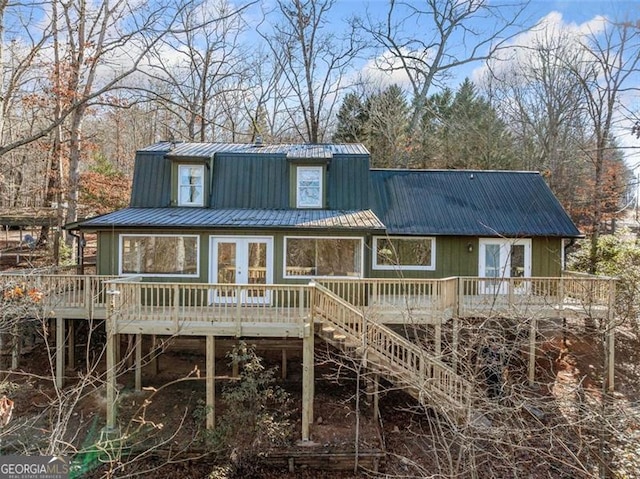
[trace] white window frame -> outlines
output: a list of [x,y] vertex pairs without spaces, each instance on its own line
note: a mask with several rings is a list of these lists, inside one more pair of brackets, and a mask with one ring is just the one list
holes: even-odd
[[[296,208],[322,208],[324,205],[324,166],[296,166]],[[301,172],[318,172],[319,191],[318,202],[311,204],[302,202],[300,190],[301,188]]]
[[[395,270],[434,271],[436,270],[436,237],[390,236],[373,236],[373,251],[372,255],[373,261],[372,268],[375,270]],[[427,240],[431,241],[431,256],[430,260],[431,264],[430,266],[418,265],[390,265],[378,264],[378,240],[388,240],[386,239],[395,240],[393,239],[406,240],[414,240],[418,241],[423,240]]]
[[[347,278],[351,279],[356,278],[364,278],[364,238],[351,236],[285,236],[283,243],[283,279],[299,279],[322,278],[342,279]],[[289,239],[326,240],[358,240],[360,244],[360,256],[359,261],[361,270],[357,276],[352,276],[348,275],[344,276],[320,275],[287,275],[287,242]]]
[[[205,196],[205,166],[201,164],[179,164],[178,169],[177,202],[178,206],[184,206],[199,207],[204,206]],[[200,170],[201,177],[202,181],[201,188],[202,189],[201,200],[196,202],[182,201],[182,196],[181,192],[184,187],[188,187],[191,185],[183,185],[182,182],[182,173],[181,173],[184,168],[189,168],[191,169],[195,168]]]
[[[129,276],[131,275],[143,277],[156,277],[179,278],[200,278],[200,257],[201,253],[200,244],[200,235],[164,234],[139,234],[123,233],[118,236],[119,239],[118,272],[119,276]],[[156,273],[123,273],[123,264],[124,242],[124,237],[141,237],[148,238],[159,237],[166,238],[171,237],[194,238],[196,239],[196,274],[178,274]]]

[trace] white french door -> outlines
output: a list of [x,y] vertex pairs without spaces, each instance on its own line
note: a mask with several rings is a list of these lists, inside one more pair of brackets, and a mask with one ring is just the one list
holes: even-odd
[[[504,294],[508,293],[509,278],[527,278],[531,276],[531,239],[502,239],[488,238],[479,240],[479,276],[488,279],[481,281],[480,287],[483,294]],[[522,282],[521,288],[526,288],[526,283]],[[519,292],[517,283],[514,289]]]
[[273,282],[273,237],[223,236],[223,237],[210,237],[210,256],[211,260],[210,273],[210,282],[228,286],[212,289],[210,301],[217,303],[228,303],[261,304],[270,302],[270,292],[264,288],[235,288],[234,285],[265,285]]

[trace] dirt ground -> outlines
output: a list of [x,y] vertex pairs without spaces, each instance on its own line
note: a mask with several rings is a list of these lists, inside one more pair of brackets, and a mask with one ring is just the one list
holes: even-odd
[[[512,477],[514,462],[521,477],[537,478],[550,477],[596,477],[597,468],[589,458],[595,445],[587,443],[592,421],[570,419],[586,413],[577,409],[602,400],[602,354],[600,343],[585,334],[549,337],[538,350],[536,381],[534,388],[524,388],[532,411],[527,414],[505,402],[488,402],[490,426],[465,429],[466,441],[478,434],[488,436],[504,430],[498,412],[500,407],[515,415],[520,426],[525,423],[531,437],[517,439],[523,442],[521,449],[508,448],[512,460],[499,467],[497,455],[505,454],[506,448],[483,442],[483,449],[476,454],[476,471],[483,477]],[[358,448],[364,449],[384,448],[388,453],[382,470],[388,475],[421,478],[427,471],[440,470],[443,477],[472,477],[452,462],[443,465],[443,450],[460,452],[457,435],[450,432],[435,434],[434,423],[444,429],[450,427],[434,420],[435,414],[420,409],[412,399],[400,391],[389,389],[384,391],[380,400],[382,428],[375,421],[366,395],[361,396],[361,415],[355,413],[355,376],[344,367],[340,372],[340,381],[336,382],[336,370],[330,360],[316,366],[315,419],[312,438],[318,451],[355,451],[357,424],[359,420]],[[128,475],[137,470],[145,477],[153,470],[161,477],[207,477],[216,466],[199,441],[203,418],[196,412],[205,399],[204,382],[196,373],[204,370],[204,355],[197,351],[168,351],[161,357],[159,375],[144,374],[144,392],[134,392],[132,372],[124,372],[118,380],[120,391],[120,418],[123,429],[133,438],[144,431],[140,444],[161,443],[156,453],[128,466]],[[46,348],[37,347],[22,356],[22,370],[6,376],[2,392],[16,403],[11,423],[1,432],[4,452],[41,437],[42,452],[53,433],[50,405],[57,397],[49,379],[50,371]],[[619,332],[616,345],[616,391],[610,403],[620,424],[619,435],[608,437],[610,462],[619,477],[640,477],[640,455],[636,449],[640,436],[640,422],[638,389],[640,344],[632,333]],[[66,438],[78,447],[86,446],[100,438],[105,416],[104,389],[90,383],[63,419],[67,427]],[[299,357],[290,355],[286,380],[278,379],[277,384],[291,395],[292,446],[300,435],[300,390],[301,368]],[[247,464],[239,475],[218,477],[289,477],[338,478],[365,477],[351,473],[322,472],[299,469],[292,474],[282,467],[271,469],[263,465]],[[553,432],[557,449],[543,460],[528,449],[548,450],[547,430],[535,427],[536,423],[565,425],[565,430]],[[80,360],[69,374],[68,386],[81,379],[84,371]],[[231,367],[220,359],[216,373],[220,378],[231,376]],[[273,354],[265,360],[267,367],[278,367],[281,359]],[[101,467],[81,477],[102,477],[107,468]],[[232,380],[218,379],[217,397],[220,401],[225,383]],[[225,404],[218,403],[217,418],[225,414]],[[576,463],[591,464],[588,468],[578,469]],[[173,464],[167,464],[166,454],[172,454]]]

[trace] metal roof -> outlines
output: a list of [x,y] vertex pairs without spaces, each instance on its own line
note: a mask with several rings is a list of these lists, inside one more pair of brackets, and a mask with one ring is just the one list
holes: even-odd
[[160,142],[138,150],[140,152],[154,152],[163,153],[170,157],[211,158],[215,153],[256,154],[281,154],[289,157],[310,159],[312,158],[325,159],[337,154],[352,155],[369,155],[368,150],[361,144],[250,144],[228,143],[204,143]]
[[535,172],[451,170],[371,170],[373,210],[386,226],[388,234],[487,236],[504,236],[511,237],[532,236],[581,237],[580,233],[551,191],[541,175]]
[[131,228],[199,228],[282,228],[311,229],[325,228],[340,229],[384,230],[384,226],[371,210],[344,211],[334,210],[300,210],[288,209],[284,210],[262,209],[218,209],[185,207],[163,208],[135,208],[131,207],[81,222],[77,226],[82,229]]

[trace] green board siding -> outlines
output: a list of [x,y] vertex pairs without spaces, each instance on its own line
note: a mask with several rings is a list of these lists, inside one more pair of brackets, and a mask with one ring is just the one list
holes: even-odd
[[288,180],[288,164],[284,155],[275,155],[271,156],[259,155],[217,154],[213,163],[211,198],[211,207],[216,208],[280,209],[289,207],[288,185],[282,183]]
[[368,194],[369,172],[369,161],[367,156],[357,155],[335,155],[331,161],[327,166],[327,185],[326,189],[327,207],[330,209],[366,209],[370,208],[370,203]]
[[[417,271],[405,270],[399,271],[373,270],[371,252],[372,239],[369,235],[355,234],[340,234],[339,236],[365,237],[363,272],[365,276],[377,278],[442,278],[454,276],[478,276],[478,239],[461,237],[436,237],[436,269],[432,271]],[[273,237],[273,255],[274,263],[273,278],[275,284],[298,283],[307,284],[309,279],[292,280],[283,278],[284,250],[284,236],[301,236],[324,237],[333,236],[327,231],[305,233],[298,231],[267,231],[263,230],[254,232],[225,230],[193,231],[186,232],[177,230],[162,231],[163,234],[196,234],[200,236],[200,278],[162,278],[161,281],[208,282],[210,260],[209,256],[210,236],[250,236]],[[562,240],[557,238],[533,238],[532,243],[532,275],[539,277],[558,277],[561,273],[561,260]],[[98,255],[97,262],[98,274],[118,274],[119,235],[124,232],[101,231],[98,236]],[[146,231],[150,234],[161,234],[158,232]],[[137,230],[135,234],[146,233]],[[472,251],[468,252],[471,244]]]
[[[371,276],[378,278],[423,278],[427,279],[440,278],[444,278],[454,276],[477,276],[478,272],[478,242],[477,238],[455,237],[435,237],[436,247],[436,267],[434,271],[412,270],[405,269],[396,271],[390,270],[375,270],[371,269]],[[473,247],[473,251],[469,253],[468,246],[470,243]]]
[[561,238],[547,238],[541,237],[532,239],[532,276],[543,277],[557,277],[561,276],[562,266],[561,264],[563,243]]
[[171,163],[169,160],[164,158],[164,153],[144,153],[138,152],[135,161],[130,205],[134,207],[166,207],[170,205],[171,199],[171,178],[172,174]]

